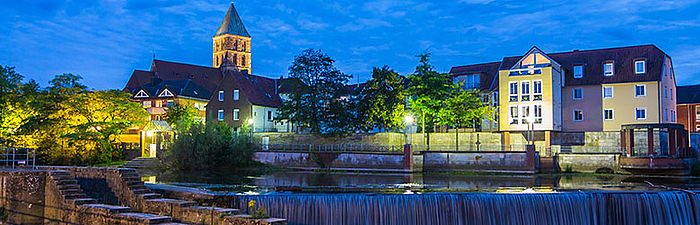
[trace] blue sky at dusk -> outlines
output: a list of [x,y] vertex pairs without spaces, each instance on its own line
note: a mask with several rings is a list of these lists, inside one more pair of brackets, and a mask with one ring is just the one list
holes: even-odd
[[[700,4],[696,1],[669,1],[647,0],[600,1],[594,0],[572,2],[554,1],[533,2],[529,1],[458,0],[444,1],[399,1],[379,0],[361,1],[275,0],[239,0],[235,5],[252,38],[252,73],[272,77],[284,76],[294,56],[307,48],[320,48],[337,61],[337,65],[343,72],[367,79],[373,66],[388,65],[403,74],[412,73],[417,61],[414,55],[427,51],[433,54],[432,62],[440,72],[448,72],[451,66],[497,61],[506,56],[523,55],[533,44],[546,52],[555,52],[647,44],[655,44],[672,57],[678,85],[700,83]],[[149,69],[153,52],[158,59],[211,66],[212,38],[228,9],[230,1],[169,0],[128,1],[124,0],[70,1],[21,0],[6,2],[0,10],[0,64],[13,66],[28,79],[35,79],[43,85],[56,74],[71,73],[82,75],[87,86],[97,89],[122,89],[134,69]]]

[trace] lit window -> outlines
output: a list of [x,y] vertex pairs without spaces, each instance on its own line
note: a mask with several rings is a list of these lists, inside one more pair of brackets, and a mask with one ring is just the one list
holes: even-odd
[[518,83],[516,82],[510,82],[509,85],[510,89],[509,90],[510,97],[509,101],[512,102],[517,102],[518,100]]
[[582,78],[583,76],[583,65],[575,65],[574,68],[574,78]]
[[604,76],[613,76],[614,74],[614,63],[612,62],[607,62],[605,63],[604,64]]
[[645,120],[646,118],[646,109],[644,108],[636,108],[636,120]]
[[166,107],[172,107],[174,105],[174,101],[172,100],[167,100]]
[[646,96],[646,93],[645,88],[646,90],[646,85],[635,85],[635,97],[642,97]]
[[162,107],[163,103],[163,101],[159,100],[156,101],[156,106],[154,107]]
[[239,109],[234,109],[233,112],[233,120],[238,121],[240,117],[240,113]]
[[516,106],[511,106],[510,109],[511,123],[509,124],[518,124],[518,107]]
[[218,110],[218,121],[223,121],[224,119],[224,110]]
[[145,98],[149,97],[147,93],[143,90],[141,90],[133,97],[136,98]]
[[573,91],[573,99],[576,100],[581,100],[583,98],[582,89],[583,88],[574,88]]
[[530,99],[530,85],[529,81],[522,81],[521,84],[521,95],[522,101],[529,101]]
[[635,61],[635,74],[644,74],[646,70],[645,63],[645,61],[643,60],[637,60],[639,61]]
[[219,91],[218,94],[218,101],[224,101],[224,91]]
[[574,110],[573,113],[573,120],[576,121],[583,121],[583,111],[581,110]]
[[542,105],[535,105],[534,108],[534,115],[535,119],[534,123],[537,124],[541,124],[542,122]]
[[524,118],[529,117],[530,107],[528,106],[522,106],[522,117]]
[[603,89],[604,93],[602,94],[604,94],[604,98],[613,98],[613,87],[604,87]]
[[533,81],[533,95],[534,93],[533,100],[536,101],[541,101],[542,99],[542,81]]
[[613,109],[604,109],[604,120],[614,120],[614,113]]
[[143,104],[143,108],[150,108],[152,103],[151,101],[143,101],[142,104]]
[[239,90],[237,89],[235,90],[233,90],[233,99],[234,101],[238,101],[239,99]]
[[272,111],[268,111],[267,114],[267,120],[269,121],[273,121],[274,119],[274,112]]

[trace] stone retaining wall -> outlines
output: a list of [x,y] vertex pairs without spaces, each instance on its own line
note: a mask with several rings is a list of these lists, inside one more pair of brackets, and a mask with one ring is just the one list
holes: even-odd
[[526,152],[422,152],[423,161],[422,166],[423,171],[467,171],[490,172],[512,172],[535,173],[535,169],[527,166],[527,156]]
[[557,162],[561,172],[568,172],[566,171],[574,172],[607,172],[611,171],[618,172],[624,172],[620,169],[619,164],[620,154],[606,154],[602,153],[598,154],[588,153],[561,153],[558,155]]

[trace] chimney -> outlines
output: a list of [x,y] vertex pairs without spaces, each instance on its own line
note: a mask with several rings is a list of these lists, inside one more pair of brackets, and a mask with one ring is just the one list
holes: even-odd
[[573,52],[578,52],[580,50],[578,49],[574,49]]
[[276,95],[278,95],[278,87],[279,89],[278,85],[278,81],[276,78],[274,81],[275,88],[274,86],[275,94]]

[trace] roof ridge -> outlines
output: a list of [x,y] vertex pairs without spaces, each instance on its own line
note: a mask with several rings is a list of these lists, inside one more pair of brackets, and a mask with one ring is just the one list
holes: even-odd
[[[168,61],[156,59],[154,59],[154,63],[156,61],[167,63],[173,64],[177,64],[181,65],[190,66],[201,67],[211,69],[218,69],[214,67],[213,67],[197,65],[193,64],[190,64],[178,62]],[[148,70],[147,72],[149,72]]]
[[596,49],[578,50],[561,52],[548,53],[544,53],[547,55],[560,54],[574,53],[587,52],[595,51],[610,50],[615,50],[632,48],[645,47],[653,47],[661,51],[660,49],[653,44],[646,44],[644,45],[622,46],[621,47],[601,48]]
[[471,66],[475,66],[491,64],[501,63],[501,61],[493,61],[495,62],[490,62],[482,63],[472,64],[457,66],[453,66],[452,68],[466,67]]
[[214,37],[222,35],[227,34],[242,36],[247,37],[251,37],[247,31],[235,8],[232,2],[231,5],[225,17],[217,31]]

